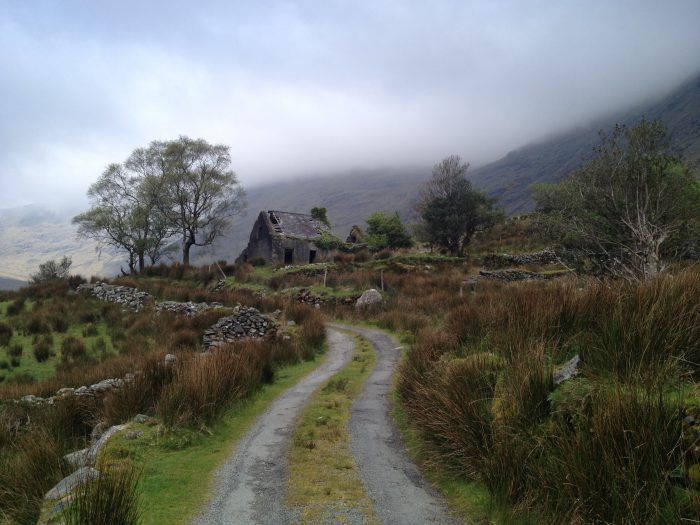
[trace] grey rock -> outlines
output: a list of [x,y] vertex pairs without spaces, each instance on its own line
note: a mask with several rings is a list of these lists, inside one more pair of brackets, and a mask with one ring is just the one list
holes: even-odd
[[121,425],[116,425],[109,428],[100,436],[98,440],[92,443],[87,452],[87,459],[89,464],[93,464],[97,461],[98,455],[112,437],[119,432],[127,428],[126,424]]
[[357,300],[355,304],[356,308],[361,308],[373,306],[383,303],[383,298],[381,293],[375,289],[369,289],[364,292]]
[[136,414],[138,415],[134,416],[133,421],[140,424],[145,424],[150,422],[154,419],[153,418],[147,415],[141,414]]
[[164,362],[169,365],[175,364],[177,361],[177,359],[175,355],[170,353],[165,355]]
[[88,466],[89,452],[89,448],[85,448],[65,455],[63,458],[72,468],[77,469],[83,467]]
[[63,479],[45,494],[44,498],[50,500],[62,498],[80,486],[98,478],[100,474],[98,470],[92,467],[88,467],[87,466],[79,469]]
[[91,432],[91,442],[96,442],[104,433],[109,427],[106,422],[98,422],[93,428]]
[[128,440],[135,440],[142,435],[143,435],[143,431],[139,430],[135,430],[137,431],[128,432],[124,434],[123,439]]
[[553,373],[553,381],[556,386],[562,383],[579,375],[580,371],[579,372],[578,367],[580,360],[579,355],[576,355],[564,364],[557,370]]

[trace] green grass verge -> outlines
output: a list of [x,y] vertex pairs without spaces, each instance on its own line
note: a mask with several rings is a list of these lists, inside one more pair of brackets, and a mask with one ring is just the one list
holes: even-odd
[[167,431],[160,425],[138,425],[132,423],[130,431],[138,430],[144,433],[134,440],[126,440],[120,437],[111,440],[105,451],[105,458],[109,460],[131,460],[135,465],[143,467],[140,485],[143,503],[143,525],[188,523],[209,498],[216,469],[233,453],[235,445],[277,396],[300,380],[306,374],[318,366],[323,357],[319,355],[315,359],[279,369],[274,382],[265,386],[249,399],[237,404],[227,411],[216,425],[201,432],[188,429]]
[[373,512],[371,500],[364,491],[355,462],[348,449],[348,423],[352,404],[361,391],[367,377],[374,367],[376,356],[370,344],[359,336],[353,336],[356,341],[356,350],[352,361],[315,393],[300,416],[295,430],[289,455],[289,477],[287,483],[286,505],[298,511],[298,523],[307,524],[331,522],[349,512],[360,514],[365,524],[379,523]]

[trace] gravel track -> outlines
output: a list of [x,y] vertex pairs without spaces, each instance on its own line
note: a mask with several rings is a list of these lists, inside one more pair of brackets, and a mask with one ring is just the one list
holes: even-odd
[[233,454],[216,474],[214,495],[204,510],[193,522],[199,525],[228,524],[241,524],[280,525],[294,522],[294,517],[283,505],[285,483],[287,478],[286,459],[295,420],[314,391],[348,363],[353,355],[355,345],[353,339],[331,328],[328,332],[329,346],[325,360],[321,365],[276,399],[236,447]]
[[390,415],[391,408],[389,398],[392,375],[401,355],[399,344],[394,338],[378,330],[335,324],[334,327],[360,334],[372,344],[377,354],[376,366],[367,380],[362,392],[353,405],[349,425],[350,444],[349,448],[357,463],[360,475],[366,491],[372,500],[375,512],[380,522],[385,525],[457,524],[461,522],[451,516],[441,496],[424,481],[417,466],[407,457],[403,440]]

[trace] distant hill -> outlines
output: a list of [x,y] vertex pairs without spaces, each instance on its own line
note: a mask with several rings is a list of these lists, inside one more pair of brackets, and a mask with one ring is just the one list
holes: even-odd
[[687,82],[663,98],[639,106],[631,110],[601,120],[589,126],[575,129],[542,142],[525,146],[492,163],[474,170],[471,177],[474,184],[492,196],[498,197],[507,213],[513,215],[530,211],[533,205],[529,189],[532,183],[560,181],[580,166],[598,142],[600,129],[609,130],[615,123],[634,124],[643,117],[662,120],[668,128],[668,136],[671,147],[688,161],[695,162],[700,161],[700,75]]
[[0,277],[21,281],[26,280],[31,274],[36,272],[39,265],[47,260],[71,255],[73,261],[72,272],[88,277],[92,275],[110,276],[119,273],[119,258],[106,251],[98,254],[96,242],[75,239],[77,227],[71,224],[72,214],[68,213],[61,215],[36,205],[31,205],[8,209],[0,209]]
[[17,290],[27,284],[27,282],[10,278],[0,277],[0,290],[4,291],[9,290]]
[[[650,119],[660,118],[667,125],[671,146],[689,161],[700,162],[700,75],[662,98],[545,140],[512,151],[499,160],[471,171],[471,178],[476,187],[499,199],[501,206],[511,215],[525,213],[533,209],[529,188],[533,183],[559,181],[581,165],[599,139],[598,132],[602,129],[608,130],[616,123],[634,124],[644,116]],[[212,248],[193,253],[193,260],[199,264],[221,259],[233,261],[247,244],[251,228],[259,211],[265,208],[307,213],[313,206],[321,205],[327,208],[334,231],[344,238],[354,223],[364,226],[364,218],[376,211],[398,211],[404,220],[413,221],[412,210],[421,184],[431,176],[431,166],[399,169],[395,168],[335,173],[326,177],[310,177],[283,181],[247,188],[247,214],[235,219],[231,231]],[[75,271],[85,275],[115,275],[124,259],[105,253],[98,259],[95,243],[77,241],[69,216],[60,217],[36,206],[0,211],[0,276],[23,280],[45,260],[66,255],[73,255]]]

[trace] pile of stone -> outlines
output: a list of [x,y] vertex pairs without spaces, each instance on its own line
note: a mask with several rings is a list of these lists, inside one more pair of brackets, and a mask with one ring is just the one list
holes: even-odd
[[262,314],[255,308],[235,307],[233,315],[221,318],[218,322],[204,332],[202,345],[205,350],[225,345],[244,338],[262,338],[269,334],[274,333],[276,327],[274,321],[269,317]]
[[[19,402],[38,405],[52,405],[61,400],[70,396],[87,397],[94,397],[101,396],[112,390],[121,388],[126,384],[134,381],[137,374],[141,373],[137,371],[136,374],[128,373],[122,378],[113,378],[105,379],[89,386],[81,386],[76,388],[68,387],[61,388],[52,396],[46,398],[33,395],[26,395],[17,401]],[[172,354],[167,354],[164,358],[164,364],[169,366],[175,364],[177,360],[176,356]]]
[[199,314],[199,313],[213,309],[223,308],[224,304],[217,302],[202,302],[198,303],[188,302],[164,301],[156,303],[155,308],[157,312],[167,311],[185,315],[189,317],[193,317]]
[[302,304],[306,304],[312,306],[316,308],[320,308],[324,301],[320,296],[312,293],[309,290],[303,289],[295,297],[296,301]]
[[504,270],[497,270],[491,271],[481,270],[479,273],[479,279],[483,279],[504,282],[508,283],[522,281],[545,280],[550,280],[556,278],[562,277],[571,273],[567,271],[556,272],[540,273],[514,269],[506,269]]
[[77,291],[80,293],[89,293],[99,299],[105,301],[119,304],[126,308],[133,310],[137,312],[148,306],[153,305],[153,299],[151,295],[132,287],[106,284],[107,283],[86,283],[78,286]]
[[483,260],[483,266],[490,269],[503,268],[511,266],[536,265],[546,265],[558,263],[558,259],[555,253],[551,250],[541,250],[543,251],[517,254],[493,254],[485,256]]

